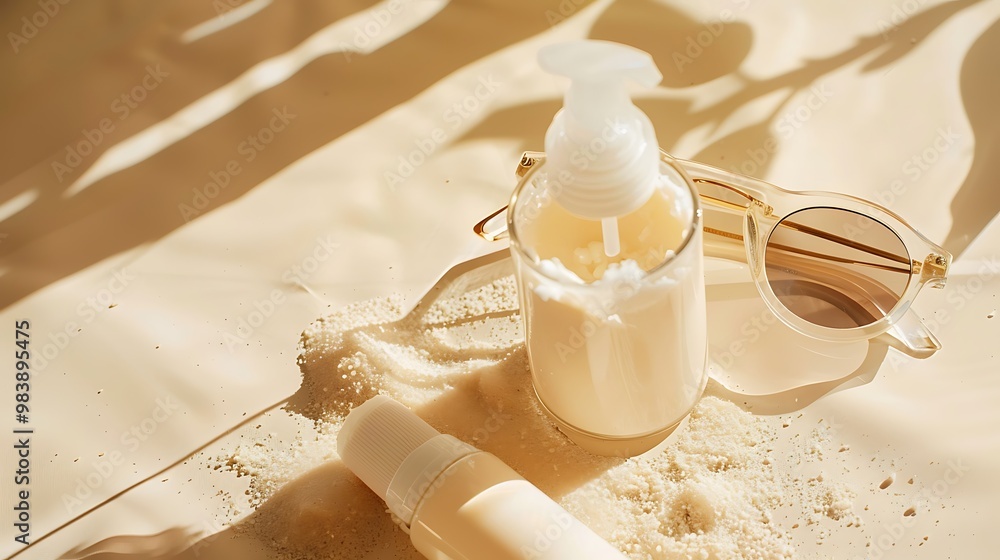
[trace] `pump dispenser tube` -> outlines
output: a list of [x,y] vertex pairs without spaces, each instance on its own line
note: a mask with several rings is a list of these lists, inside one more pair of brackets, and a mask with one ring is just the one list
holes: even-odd
[[626,560],[622,554],[492,454],[480,451],[449,435],[442,435],[400,403],[380,394],[349,412],[338,436],[338,451],[345,464],[386,503],[388,507],[408,528],[414,547],[428,559],[439,560]]
[[619,235],[617,217],[602,218],[602,232],[605,255],[609,257],[616,257],[620,252],[620,239]]
[[625,87],[629,81],[651,89],[662,79],[649,54],[624,45],[600,41],[577,41],[544,47],[538,55],[541,68],[570,80],[563,104],[545,135],[545,161],[523,178],[510,200],[508,223],[534,388],[544,410],[573,442],[600,455],[638,456],[663,441],[695,405],[708,380],[705,365],[707,340],[700,210],[697,193],[688,175],[668,156],[661,156],[650,119],[633,104]]

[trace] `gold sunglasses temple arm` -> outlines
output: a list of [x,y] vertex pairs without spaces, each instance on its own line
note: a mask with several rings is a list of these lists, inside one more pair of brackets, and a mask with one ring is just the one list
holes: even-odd
[[[912,270],[876,263],[872,263],[817,253],[798,247],[775,244],[768,245],[779,250],[786,252],[828,261],[852,264],[884,270],[891,272],[910,274]],[[743,235],[724,231],[713,228],[709,226],[704,226],[703,230],[707,233],[738,241],[740,244],[745,243]],[[712,244],[706,242],[706,256],[716,256],[711,253]],[[742,262],[746,262],[746,257],[744,256],[739,259]]]
[[[905,265],[911,266],[910,260],[905,256],[886,251],[840,236],[821,230],[800,224],[787,220],[783,220],[778,224],[800,232],[817,237],[855,249],[863,252]],[[905,272],[909,273],[910,269]]]

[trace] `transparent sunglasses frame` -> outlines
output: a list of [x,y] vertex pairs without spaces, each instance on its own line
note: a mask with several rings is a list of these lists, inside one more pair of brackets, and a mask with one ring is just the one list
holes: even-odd
[[[705,256],[741,261],[747,264],[757,289],[767,306],[779,320],[800,333],[817,339],[844,342],[878,338],[913,357],[926,358],[941,348],[940,342],[910,307],[922,287],[944,288],[952,255],[926,238],[889,209],[853,196],[821,191],[789,191],[763,181],[699,163],[674,158],[661,150],[661,160],[688,177],[698,190],[705,215]],[[815,324],[798,316],[783,305],[767,280],[764,260],[769,238],[777,227],[789,227],[887,259],[900,265],[891,269],[908,275],[908,280],[895,305],[870,324],[851,328],[831,328]],[[881,224],[893,232],[905,246],[906,255],[895,254],[863,244],[846,237],[806,227],[785,218],[799,211],[814,208],[830,208],[844,210]],[[490,241],[506,238],[509,226],[506,206],[476,224],[475,233]],[[545,154],[541,152],[524,152],[516,172],[519,181],[515,194],[544,166]],[[887,290],[882,284],[862,277],[838,278],[832,273],[825,276],[831,282],[861,282],[869,290]],[[712,226],[722,214],[742,216],[742,231],[737,227],[722,229]],[[739,203],[705,192],[712,189],[735,195]],[[839,257],[825,255],[831,262],[844,261]],[[824,269],[820,266],[811,272],[822,275]],[[856,261],[852,264],[874,265]]]

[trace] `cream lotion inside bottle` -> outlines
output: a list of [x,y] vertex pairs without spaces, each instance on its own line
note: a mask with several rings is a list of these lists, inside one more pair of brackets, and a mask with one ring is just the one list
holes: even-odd
[[632,102],[625,86],[629,80],[651,89],[662,79],[649,54],[617,43],[586,40],[552,45],[541,49],[538,60],[545,71],[571,79],[562,109],[556,114],[546,134],[544,163],[530,169],[516,188],[508,210],[508,226],[534,387],[543,409],[572,441],[590,451],[602,455],[635,456],[663,442],[695,405],[706,385],[706,329],[701,217],[697,193],[687,174],[667,155],[660,152],[651,121]]
[[380,394],[351,411],[338,434],[338,451],[347,467],[381,498],[407,529],[416,550],[431,560],[624,560],[625,556],[492,454],[480,451],[449,435],[441,434],[401,404]]

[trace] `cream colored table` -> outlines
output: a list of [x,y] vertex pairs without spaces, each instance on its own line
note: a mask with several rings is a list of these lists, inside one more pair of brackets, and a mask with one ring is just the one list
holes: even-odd
[[[689,3],[647,0],[304,2],[63,2],[54,0],[3,5],[0,101],[0,296],[7,377],[0,389],[4,436],[0,556],[45,560],[91,547],[91,558],[267,557],[241,542],[213,538],[230,506],[219,491],[240,498],[246,483],[187,458],[238,436],[248,420],[295,391],[300,379],[295,362],[297,336],[310,321],[332,308],[394,291],[416,299],[452,264],[495,249],[472,236],[469,226],[507,201],[519,152],[538,148],[565,85],[538,70],[533,55],[541,45],[585,36],[628,43],[651,52],[665,76],[661,88],[638,95],[665,148],[676,155],[756,175],[788,188],[831,189],[880,201],[957,255],[948,289],[923,293],[915,307],[943,341],[944,350],[924,362],[857,346],[830,352],[799,344],[779,327],[760,333],[739,357],[725,354],[762,307],[755,297],[725,298],[709,287],[711,343],[717,381],[757,397],[738,397],[762,413],[791,412],[837,420],[838,438],[850,442],[860,462],[875,454],[894,454],[924,481],[944,480],[940,514],[917,517],[912,534],[893,536],[898,512],[866,511],[884,558],[993,558],[1000,541],[993,526],[1000,487],[1000,387],[998,365],[1000,267],[999,112],[1000,1],[939,2],[919,0],[809,4],[730,0]],[[13,389],[15,321],[28,320],[34,358],[29,423],[16,424]],[[16,438],[9,430],[28,427],[30,436],[30,548],[14,541]],[[804,557],[862,557],[864,545],[848,541],[800,546]],[[847,473],[863,488],[877,483],[883,473],[861,464]],[[209,548],[179,552],[201,538]],[[924,545],[911,544],[917,532],[932,536]]]

